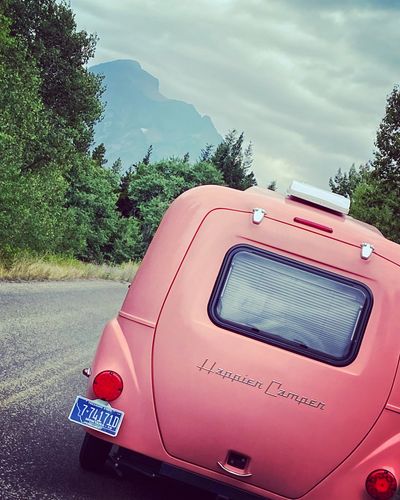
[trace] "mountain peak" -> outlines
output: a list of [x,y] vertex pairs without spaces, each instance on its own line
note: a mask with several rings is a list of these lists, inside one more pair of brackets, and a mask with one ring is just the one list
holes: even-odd
[[153,159],[157,160],[171,156],[183,156],[188,151],[192,159],[196,159],[207,143],[216,145],[222,140],[209,117],[202,117],[192,105],[182,101],[167,98],[160,93],[158,79],[145,71],[137,61],[122,59],[99,64],[90,68],[93,73],[104,76],[105,92],[103,96],[106,106],[103,120],[96,125],[95,138],[97,143],[103,142],[106,147],[108,159],[112,161],[120,157],[126,168],[143,158],[149,146],[153,145]]
[[141,65],[136,60],[121,59],[96,65],[91,67],[90,71],[96,74],[104,75],[107,84],[106,94],[120,92],[125,93],[128,87],[144,94],[148,97],[155,100],[164,100],[164,96],[159,91],[159,81],[149,73],[142,69]]

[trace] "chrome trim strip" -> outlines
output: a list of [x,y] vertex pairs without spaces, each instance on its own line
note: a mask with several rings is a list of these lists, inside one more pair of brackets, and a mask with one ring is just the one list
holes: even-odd
[[226,472],[236,477],[250,477],[253,475],[250,473],[239,473],[229,469],[222,464],[222,463],[218,461],[217,464]]
[[121,310],[119,312],[119,316],[120,316],[129,320],[148,327],[155,328],[156,324],[156,323],[134,315],[132,315]]

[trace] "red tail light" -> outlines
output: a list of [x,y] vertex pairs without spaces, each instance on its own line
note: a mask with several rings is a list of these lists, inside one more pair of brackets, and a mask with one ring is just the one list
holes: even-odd
[[397,486],[397,481],[392,473],[384,469],[378,469],[369,474],[366,481],[366,489],[369,495],[373,498],[377,500],[388,500],[392,498],[396,492]]
[[102,399],[108,401],[113,401],[121,395],[123,388],[123,382],[121,376],[117,373],[113,371],[109,370],[107,371],[103,371],[97,374],[93,382],[93,390],[97,398]]

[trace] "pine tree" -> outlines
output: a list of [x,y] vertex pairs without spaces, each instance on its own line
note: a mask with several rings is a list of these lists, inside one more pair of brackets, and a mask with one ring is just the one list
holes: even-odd
[[252,147],[250,143],[243,153],[243,146],[244,136],[243,132],[238,136],[236,130],[231,130],[225,137],[222,143],[219,144],[215,152],[211,158],[212,163],[219,169],[223,176],[224,181],[227,186],[237,189],[243,190],[256,185],[256,178],[251,170],[252,162]]
[[213,147],[214,149],[213,145],[209,144],[206,144],[205,148],[201,149],[201,150],[198,162],[211,162],[212,153]]
[[386,107],[386,113],[378,129],[376,141],[376,149],[372,163],[373,177],[381,182],[387,184],[388,189],[399,191],[400,187],[400,87],[396,85],[388,97]]
[[369,172],[370,168],[369,164],[364,165],[360,165],[357,170],[353,163],[350,168],[348,173],[344,172],[339,168],[335,176],[329,179],[329,185],[332,192],[347,197],[351,199],[355,190],[360,183],[366,180]]
[[102,143],[95,147],[95,148],[92,153],[92,158],[98,165],[102,167],[105,166],[108,161],[105,157],[106,153],[106,149],[104,143]]
[[117,208],[119,212],[122,216],[126,218],[130,217],[134,215],[134,210],[135,204],[133,200],[129,196],[131,180],[132,180],[134,174],[133,167],[130,167],[122,176],[120,182],[119,192],[119,196],[117,202]]
[[153,151],[153,147],[154,146],[150,145],[144,157],[141,162],[142,163],[145,165],[148,165],[150,162],[151,156]]
[[[400,205],[398,201],[400,194],[400,92],[399,87],[395,86],[392,93],[388,96],[385,115],[378,129],[375,145],[374,159],[365,167],[360,167],[358,172],[352,169],[347,176],[343,174],[336,180],[336,185],[341,187],[352,196],[351,215],[359,219],[376,226],[388,238],[400,243]],[[354,190],[351,184],[353,180],[357,181]]]

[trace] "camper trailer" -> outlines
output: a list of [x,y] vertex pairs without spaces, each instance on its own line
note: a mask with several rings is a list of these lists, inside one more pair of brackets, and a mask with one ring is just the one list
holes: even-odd
[[295,181],[285,195],[255,187],[242,192],[219,186],[203,186],[188,191],[174,201],[165,215],[135,277],[118,314],[105,326],[91,367],[83,371],[89,377],[87,395],[76,397],[69,419],[84,426],[86,432],[80,454],[82,468],[98,471],[108,459],[121,471],[140,470],[190,483],[226,499],[379,500],[395,498],[400,474],[400,329],[400,246],[385,239],[377,229],[348,217],[349,199]]

